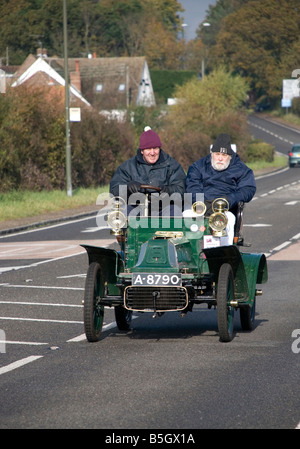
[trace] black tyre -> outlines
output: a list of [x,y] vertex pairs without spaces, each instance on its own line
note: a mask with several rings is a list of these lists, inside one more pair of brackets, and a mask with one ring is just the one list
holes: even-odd
[[118,329],[122,331],[126,331],[130,329],[130,326],[132,318],[132,311],[130,311],[126,309],[122,306],[116,306],[115,309],[115,317]]
[[233,272],[230,264],[225,263],[221,267],[219,273],[218,279],[217,298],[217,314],[218,326],[220,341],[224,342],[228,342],[232,340],[233,336],[234,318],[234,307],[230,306],[230,301],[234,299],[234,281]]
[[256,299],[255,297],[252,307],[248,305],[240,308],[240,318],[241,326],[244,331],[249,331],[253,330],[254,326],[255,317]]
[[89,265],[85,284],[84,303],[84,326],[86,337],[89,342],[94,342],[99,340],[101,334],[104,315],[104,306],[99,303],[104,294],[104,283],[101,271],[101,267],[98,263],[94,262]]

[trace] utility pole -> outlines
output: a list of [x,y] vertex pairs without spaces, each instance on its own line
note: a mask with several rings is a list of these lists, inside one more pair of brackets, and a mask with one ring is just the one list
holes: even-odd
[[66,133],[66,181],[67,195],[72,197],[71,165],[71,158],[70,135],[70,124],[69,101],[69,83],[68,60],[68,52],[67,29],[67,0],[63,0],[63,20],[64,42],[64,65],[65,87],[65,111]]

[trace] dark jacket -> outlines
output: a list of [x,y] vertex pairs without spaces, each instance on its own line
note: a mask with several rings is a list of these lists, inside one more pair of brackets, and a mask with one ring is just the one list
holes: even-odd
[[253,171],[244,164],[236,153],[234,153],[231,160],[228,168],[222,171],[218,171],[213,168],[211,164],[211,156],[210,154],[202,158],[191,165],[187,173],[186,186],[186,191],[193,194],[193,203],[196,198],[196,193],[204,193],[204,200],[211,201],[219,197],[226,196],[229,203],[229,208],[232,209],[239,201],[248,202],[252,199],[256,191],[256,185]]
[[179,163],[162,150],[160,150],[160,155],[158,161],[154,164],[147,164],[144,160],[140,150],[138,148],[137,155],[126,161],[118,167],[111,180],[110,185],[110,192],[115,196],[119,196],[119,185],[124,185],[131,181],[136,181],[142,184],[151,185],[162,188],[164,186],[168,186],[170,194],[177,192],[183,195],[185,191],[185,183],[186,175]]

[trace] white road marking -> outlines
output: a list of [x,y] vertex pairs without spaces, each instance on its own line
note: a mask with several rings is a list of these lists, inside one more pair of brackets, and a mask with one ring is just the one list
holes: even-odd
[[90,233],[100,231],[99,227],[88,227],[90,228],[85,228],[87,229],[80,231],[83,233]]
[[30,356],[23,359],[21,359],[8,365],[1,368],[0,369],[0,375],[8,372],[18,368],[34,361],[38,359],[44,357],[42,356]]
[[272,225],[273,224],[268,224],[259,223],[255,224],[244,224],[244,226],[249,227],[271,227]]
[[[258,125],[251,122],[250,121],[250,125],[259,129],[273,136],[278,139],[286,142],[293,146],[294,142],[286,139],[280,136],[275,133],[270,131],[267,129],[263,127]],[[279,125],[280,127],[280,124]]]
[[0,317],[0,320],[4,320],[21,321],[40,322],[56,323],[69,324],[83,324],[83,321],[72,321],[62,320],[44,319],[29,318],[13,317]]
[[287,241],[285,242],[284,242],[280,245],[274,248],[273,247],[273,251],[279,251],[291,244],[291,241]]
[[[111,329],[117,327],[117,323],[115,321],[102,326],[102,331],[106,331]],[[85,333],[71,339],[67,340],[67,342],[77,342],[82,341],[86,339],[86,337]],[[133,314],[132,319],[136,319],[139,317],[134,315]]]
[[52,286],[48,286],[22,285],[17,285],[5,283],[2,283],[1,285],[0,283],[0,287],[15,288],[24,288],[41,289],[45,289],[64,290],[73,290],[80,291],[84,290],[84,288],[78,287],[79,288],[73,287],[66,287]]
[[1,340],[0,339],[0,343],[8,344],[23,345],[31,345],[35,346],[44,345],[49,345],[49,343],[39,342],[35,342],[19,341]]
[[69,275],[61,276],[57,276],[57,279],[65,279],[77,277],[81,278],[85,278],[86,276],[86,272],[85,274],[81,274]]
[[5,304],[24,305],[43,306],[65,307],[83,308],[83,305],[75,304],[68,304],[50,303],[46,303],[28,302],[11,301],[7,301],[3,300],[5,301],[0,301],[0,304]]

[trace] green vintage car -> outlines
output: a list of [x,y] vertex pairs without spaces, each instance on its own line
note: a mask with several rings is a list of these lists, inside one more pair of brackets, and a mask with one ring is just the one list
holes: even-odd
[[[241,235],[243,211],[243,204],[237,207],[234,244],[224,246],[211,246],[203,243],[213,239],[218,242],[224,235],[227,221],[225,212],[228,206],[226,199],[218,198],[213,204],[213,214],[206,218],[206,204],[199,202],[193,204],[193,217],[149,217],[146,213],[138,217],[126,217],[121,199],[115,198],[111,209],[107,215],[107,223],[120,242],[120,251],[87,245],[82,245],[87,251],[89,262],[85,286],[84,301],[84,324],[86,336],[89,342],[99,341],[101,334],[105,307],[114,307],[116,321],[119,331],[125,331],[130,329],[132,313],[150,313],[154,317],[158,317],[167,312],[186,314],[193,311],[195,305],[206,304],[209,309],[213,307],[217,309],[217,323],[220,342],[230,342],[234,335],[234,312],[239,309],[242,330],[251,331],[254,326],[256,297],[263,292],[256,285],[266,283],[268,275],[265,255],[241,251],[243,240]],[[146,191],[154,186],[143,186]],[[147,203],[144,210],[147,211]]]

